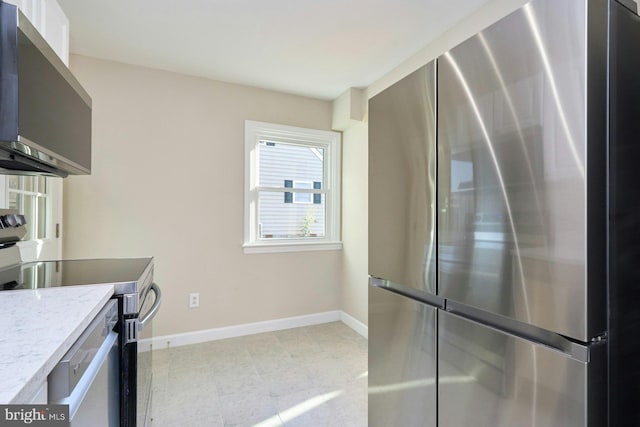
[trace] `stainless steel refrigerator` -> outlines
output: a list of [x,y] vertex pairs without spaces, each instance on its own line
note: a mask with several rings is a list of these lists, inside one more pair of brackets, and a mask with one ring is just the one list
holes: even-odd
[[369,103],[369,385],[369,425],[515,427],[640,426],[640,22],[633,3],[610,0],[533,0],[372,98]]

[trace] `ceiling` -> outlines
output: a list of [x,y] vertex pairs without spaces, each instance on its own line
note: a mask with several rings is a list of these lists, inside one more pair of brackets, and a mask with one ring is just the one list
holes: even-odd
[[70,20],[72,53],[264,88],[322,99],[334,99],[350,87],[365,88],[489,0],[151,0],[58,0]]

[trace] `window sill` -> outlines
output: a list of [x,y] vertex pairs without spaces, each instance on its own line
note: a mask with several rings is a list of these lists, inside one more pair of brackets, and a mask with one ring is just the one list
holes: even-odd
[[303,242],[263,243],[245,243],[243,246],[243,252],[246,254],[269,253],[295,252],[316,251],[341,250],[343,246],[341,241],[335,242]]

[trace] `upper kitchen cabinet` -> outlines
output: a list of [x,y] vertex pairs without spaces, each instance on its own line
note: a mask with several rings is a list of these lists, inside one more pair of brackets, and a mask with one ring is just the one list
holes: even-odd
[[40,19],[39,30],[45,39],[68,67],[69,64],[69,22],[67,17],[62,9],[56,0],[38,0],[39,7]]
[[6,0],[5,2],[18,6],[22,12],[31,22],[66,65],[68,66],[69,62],[69,22],[64,12],[56,0]]

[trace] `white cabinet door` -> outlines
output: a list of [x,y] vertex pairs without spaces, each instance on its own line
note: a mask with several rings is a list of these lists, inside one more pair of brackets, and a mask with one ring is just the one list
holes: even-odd
[[37,9],[39,10],[39,24],[37,27],[45,39],[67,66],[69,61],[69,22],[61,7],[56,0],[39,0]]
[[4,2],[18,6],[24,15],[33,23],[38,22],[38,17],[36,12],[37,8],[37,4],[38,0],[5,0]]
[[56,0],[8,0],[5,2],[18,6],[22,12],[36,28],[53,49],[67,66],[69,61],[69,22],[64,12]]

